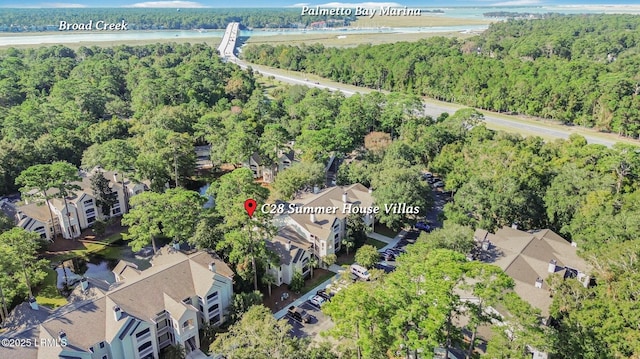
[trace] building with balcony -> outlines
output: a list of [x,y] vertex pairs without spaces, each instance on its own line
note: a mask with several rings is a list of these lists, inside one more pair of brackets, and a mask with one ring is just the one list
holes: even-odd
[[[45,343],[58,343],[54,345],[41,345],[35,350],[0,348],[0,358],[58,358],[117,359],[125,358],[138,359],[157,359],[161,350],[171,345],[181,344],[188,353],[198,353],[200,346],[198,330],[205,324],[219,325],[223,322],[232,300],[233,271],[213,253],[199,251],[189,254],[165,246],[153,258],[151,268],[141,271],[126,264],[118,267],[118,281],[107,290],[95,290],[99,294],[90,299],[71,303],[51,313],[37,325],[17,333],[9,331],[1,335],[7,338],[20,338],[24,336]],[[81,281],[81,290],[86,291],[93,289],[89,281]],[[31,307],[34,313],[43,310],[36,305]]]
[[[347,221],[350,211],[344,209],[351,207],[371,207],[375,205],[371,190],[360,184],[354,184],[347,186],[339,186],[327,188],[323,190],[315,189],[313,193],[308,193],[288,203],[294,207],[293,212],[281,215],[274,218],[275,225],[280,228],[288,227],[310,245],[310,251],[319,259],[327,255],[337,253],[341,248],[342,239],[346,236]],[[367,226],[372,226],[376,217],[372,214],[365,214],[361,217]],[[310,209],[324,209],[322,208],[337,209],[333,211],[326,211],[324,214],[322,210],[313,210],[307,214]]]
[[[67,239],[73,239],[80,235],[81,231],[91,226],[98,220],[102,220],[121,215],[127,211],[129,198],[148,189],[147,185],[143,183],[136,183],[117,173],[97,168],[89,172],[80,171],[80,181],[74,183],[80,188],[66,198],[53,198],[49,200],[49,206],[45,203],[38,203],[25,201],[25,204],[16,208],[16,216],[17,226],[38,233],[44,239],[52,241],[55,233],[60,234]],[[97,205],[91,186],[91,177],[99,170],[109,182],[109,186],[117,200],[110,210],[109,215],[104,215]],[[56,190],[52,189],[46,194],[55,197]]]
[[284,284],[290,284],[295,272],[299,272],[305,277],[309,275],[311,270],[310,265],[311,255],[311,244],[302,237],[290,226],[286,226],[278,229],[277,235],[271,241],[267,241],[267,248],[278,256],[280,262],[279,266],[272,265],[268,268],[268,272],[275,278],[275,287]]

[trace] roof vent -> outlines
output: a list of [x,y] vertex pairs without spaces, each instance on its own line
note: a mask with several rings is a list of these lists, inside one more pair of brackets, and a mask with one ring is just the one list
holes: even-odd
[[342,201],[343,203],[347,203],[348,201],[347,197],[347,193],[345,191],[342,195]]
[[538,277],[536,280],[535,285],[536,288],[542,288],[543,281],[542,279]]
[[288,240],[285,245],[286,250],[290,251],[291,249],[291,240]]
[[552,259],[549,263],[548,268],[548,272],[551,273],[555,273],[557,265],[557,261]]
[[311,213],[310,216],[310,220],[313,224],[314,223],[316,222],[316,218],[315,213]]
[[123,313],[121,309],[118,305],[115,305],[113,308],[115,320],[118,321],[123,317]]
[[490,241],[486,240],[482,242],[482,249],[486,251],[489,250],[489,249],[491,245]]
[[216,272],[216,267],[215,262],[210,262],[208,266],[209,270],[212,272]]

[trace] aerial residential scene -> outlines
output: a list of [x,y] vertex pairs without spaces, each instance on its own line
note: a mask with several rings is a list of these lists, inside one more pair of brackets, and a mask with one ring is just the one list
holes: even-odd
[[196,1],[84,0],[61,2],[0,0],[0,359],[293,359],[640,358],[640,4],[634,1],[478,0],[379,2]]

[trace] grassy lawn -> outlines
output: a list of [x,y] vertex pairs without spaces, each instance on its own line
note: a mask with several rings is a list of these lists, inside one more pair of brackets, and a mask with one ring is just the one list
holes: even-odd
[[394,231],[385,226],[381,224],[376,224],[374,227],[374,232],[385,236],[390,238],[394,238],[398,233],[397,231]]
[[[122,234],[118,233],[110,236],[101,241],[94,241],[96,242],[87,241],[83,242],[85,248],[70,251],[53,256],[49,259],[52,263],[56,263],[78,257],[85,258],[90,254],[105,251],[105,256],[117,250],[116,248],[109,248],[110,245],[122,239]],[[117,257],[109,259],[117,259]]]
[[[103,47],[103,48],[121,45],[140,46],[159,43],[170,43],[185,44],[183,43],[198,44],[204,43],[216,48],[220,43],[223,36],[215,34],[210,34],[212,37],[204,37],[200,36],[190,37],[186,35],[182,37],[177,37],[169,39],[124,39],[108,41],[86,41],[74,42],[71,40],[67,41],[66,37],[58,32],[52,33],[42,33],[42,35],[59,35],[59,42],[55,43],[39,44],[30,44],[6,45],[0,46],[0,49],[12,47],[20,49],[31,48],[36,48],[45,46],[64,45],[74,50],[76,50],[82,46],[88,47],[95,46]],[[23,33],[26,35],[33,35],[33,33]]]
[[44,305],[50,308],[54,309],[63,305],[67,304],[67,300],[59,294],[56,284],[57,284],[57,274],[55,270],[51,269],[46,269],[47,275],[42,284],[41,284],[36,296],[36,299],[39,305]]
[[371,238],[367,238],[365,244],[371,245],[377,248],[378,249],[380,249],[387,245],[387,243]]
[[488,20],[457,18],[438,16],[380,16],[376,10],[376,15],[372,18],[362,16],[358,17],[356,21],[350,24],[350,28],[357,28],[362,27],[366,28],[375,27],[427,27],[477,25],[485,25],[495,21]]
[[464,34],[457,31],[443,32],[397,33],[393,32],[377,33],[336,33],[328,31],[327,33],[315,34],[285,35],[259,36],[254,36],[249,38],[245,43],[258,45],[263,44],[268,44],[274,46],[281,44],[294,45],[301,46],[303,43],[307,45],[318,43],[322,44],[327,47],[355,47],[362,44],[369,44],[374,45],[392,43],[403,41],[412,42],[427,38],[439,36],[461,38],[473,36],[473,34]]
[[350,265],[354,263],[355,261],[354,257],[356,250],[354,249],[355,250],[350,250],[349,255],[347,255],[343,252],[341,252],[341,253],[337,258],[336,264],[339,265]]
[[335,273],[328,271],[322,275],[319,273],[316,274],[314,271],[314,277],[311,279],[306,281],[305,285],[301,291],[301,293],[308,293],[308,292],[322,283],[336,275]]

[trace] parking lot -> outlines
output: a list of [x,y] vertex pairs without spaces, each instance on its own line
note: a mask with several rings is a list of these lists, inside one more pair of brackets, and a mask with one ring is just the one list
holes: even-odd
[[[438,189],[434,188],[432,192],[434,200],[434,207],[426,213],[423,221],[429,224],[434,229],[441,228],[442,224],[439,220],[439,216],[442,212],[444,206],[449,199],[449,195]],[[414,228],[415,229],[408,230],[405,235],[394,247],[394,249],[406,250],[406,247],[410,244],[415,243],[422,231]],[[396,266],[396,260],[381,260],[376,266],[377,269],[383,270],[388,273],[394,270]]]
[[[311,304],[308,300],[299,306],[307,312],[311,317],[310,323],[301,323],[296,320],[289,317],[285,317],[292,327],[292,335],[301,338],[309,337],[312,340],[323,340],[319,335],[320,333],[328,330],[333,327],[333,323],[330,318],[323,314],[319,308]],[[434,206],[425,216],[424,221],[428,222],[433,228],[438,228],[443,225],[439,221],[439,214],[442,213],[444,205],[446,204],[449,196],[438,189],[433,189],[434,202]],[[407,250],[407,246],[415,242],[421,233],[421,231],[416,229],[407,230],[403,238],[393,247],[397,249]],[[397,264],[395,260],[382,260],[375,267],[388,273],[394,270]],[[313,296],[313,293],[307,293],[307,299]]]
[[299,338],[309,337],[312,340],[320,340],[319,333],[326,331],[334,326],[329,317],[323,314],[320,309],[312,305],[307,301],[302,304],[299,307],[305,310],[311,317],[310,322],[303,324],[289,317],[286,317],[289,323],[293,327],[292,331],[292,335]]

